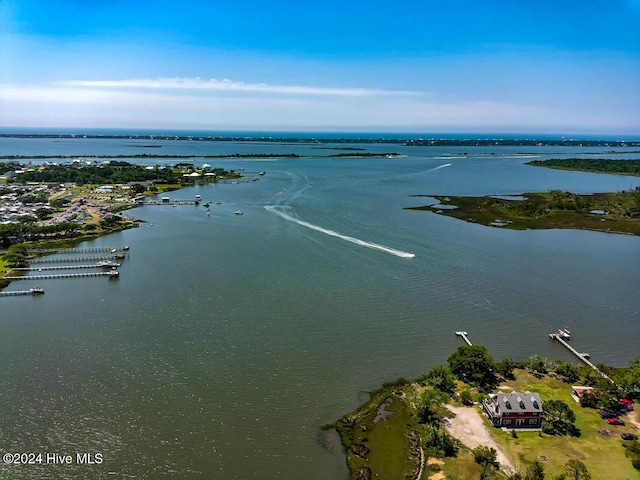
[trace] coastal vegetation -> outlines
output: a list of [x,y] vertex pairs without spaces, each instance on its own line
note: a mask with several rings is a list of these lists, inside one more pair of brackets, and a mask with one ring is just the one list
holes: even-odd
[[640,160],[626,160],[600,159],[569,158],[565,159],[534,160],[526,163],[526,165],[544,167],[562,170],[567,170],[628,175],[640,176]]
[[[3,168],[0,162],[0,174],[3,170],[8,171],[6,164],[22,160],[65,160],[82,158],[83,160],[88,159],[100,159],[111,160],[110,165],[114,165],[120,159],[190,159],[251,159],[308,158],[312,156],[306,156],[293,153],[286,153],[274,154],[268,153],[246,154],[235,153],[231,154],[201,155],[150,154],[112,155],[83,155],[79,156],[63,155],[14,155],[4,156],[1,158],[8,161]],[[367,157],[389,157],[400,156],[400,154],[395,152],[359,152],[350,150],[364,150],[362,149],[352,149],[346,148],[340,150],[349,150],[349,153],[343,153],[320,156],[313,156],[314,158]]]
[[490,196],[477,197],[416,195],[415,197],[429,196],[438,200],[438,204],[406,208],[413,210],[425,210],[475,223],[490,226],[520,230],[533,229],[568,228],[640,235],[640,186],[632,190],[613,193],[596,193],[592,195],[583,195],[556,190],[544,193],[525,193],[511,197],[507,196],[496,197]]
[[[91,184],[95,185],[110,184],[122,184],[136,182],[152,182],[158,184],[194,184],[194,178],[184,176],[185,171],[191,172],[194,170],[191,164],[173,167],[157,167],[148,168],[142,165],[136,165],[121,161],[112,161],[106,164],[96,165],[79,164],[75,165],[43,165],[25,170],[20,176],[20,182],[67,183],[74,183],[78,185]],[[236,178],[241,176],[233,171],[220,171],[220,177]]]
[[[626,391],[640,384],[640,357],[631,361],[628,368],[617,369],[600,365],[615,382],[605,379],[586,366],[579,366],[535,356],[523,362],[506,361],[494,362],[485,347],[475,346],[461,346],[448,359],[448,366],[435,366],[422,377],[414,381],[399,379],[370,394],[370,400],[355,411],[338,420],[335,425],[345,448],[352,479],[388,478],[425,479],[429,478],[529,480],[540,479],[583,479],[596,478],[621,479],[638,478],[640,471],[640,447],[637,441],[623,441],[619,435],[630,428],[609,425],[600,417],[598,408],[619,404]],[[544,415],[542,431],[504,430],[492,427],[485,418],[484,426],[494,441],[495,448],[489,445],[472,448],[465,445],[466,438],[454,438],[448,425],[455,414],[446,406],[458,407],[466,404],[471,411],[480,412],[480,403],[490,391],[537,392],[542,399]],[[573,380],[582,385],[592,385],[598,401],[590,407],[577,404],[571,394]],[[498,463],[497,448],[507,456],[513,468]],[[629,411],[628,421],[638,424],[637,412]],[[494,373],[486,376],[487,369]]]

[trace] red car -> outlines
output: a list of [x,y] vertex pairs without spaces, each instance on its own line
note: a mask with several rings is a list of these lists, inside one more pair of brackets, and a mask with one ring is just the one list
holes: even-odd
[[616,417],[612,418],[608,418],[607,420],[608,424],[613,425],[625,425],[625,422],[622,420]]

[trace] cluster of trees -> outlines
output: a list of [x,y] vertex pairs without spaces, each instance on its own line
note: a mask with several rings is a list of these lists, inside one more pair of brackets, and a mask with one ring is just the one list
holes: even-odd
[[9,171],[13,171],[21,168],[19,163],[14,161],[9,161],[11,162],[0,162],[0,175],[1,175]]
[[623,174],[636,175],[640,175],[640,160],[629,160],[601,159],[569,158],[565,159],[534,160],[527,163],[528,165],[549,167],[550,168],[576,170],[594,172]]
[[28,182],[63,183],[70,182],[80,185],[89,184],[120,184],[132,182],[141,182],[152,181],[158,183],[181,183],[184,177],[179,173],[174,172],[170,167],[160,168],[156,167],[152,170],[147,170],[144,166],[130,164],[126,162],[113,162],[109,165],[93,166],[46,166],[33,171],[27,171],[21,175],[21,181]]
[[[46,225],[40,226],[25,221],[20,223],[12,223],[0,225],[0,247],[6,248],[19,243],[44,239],[55,238],[70,238],[78,235],[82,227],[76,223],[72,222],[62,222],[55,225]],[[4,260],[8,260],[6,256]]]

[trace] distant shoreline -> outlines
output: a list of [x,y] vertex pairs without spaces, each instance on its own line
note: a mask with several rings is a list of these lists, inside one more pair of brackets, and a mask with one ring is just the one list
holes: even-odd
[[554,146],[583,147],[640,147],[640,141],[608,140],[596,140],[583,138],[569,139],[564,138],[554,139],[543,136],[536,138],[472,138],[437,138],[433,137],[408,139],[382,135],[378,137],[328,137],[300,134],[300,136],[244,136],[224,135],[220,136],[212,135],[176,135],[136,134],[132,135],[118,134],[81,134],[53,133],[49,134],[37,133],[0,133],[0,138],[67,139],[109,139],[167,141],[228,142],[248,142],[309,144],[335,143],[396,144],[410,146],[485,146],[489,147],[502,146]]

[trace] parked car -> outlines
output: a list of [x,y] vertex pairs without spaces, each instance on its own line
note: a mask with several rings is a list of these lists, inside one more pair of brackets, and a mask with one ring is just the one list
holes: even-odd
[[608,424],[613,425],[625,425],[625,422],[622,420],[616,417],[612,417],[614,418],[608,418],[607,420]]
[[638,436],[634,434],[630,433],[623,433],[622,432],[621,437],[623,440],[638,440]]
[[600,411],[599,414],[601,418],[605,419],[617,417],[617,414],[612,412],[606,411]]

